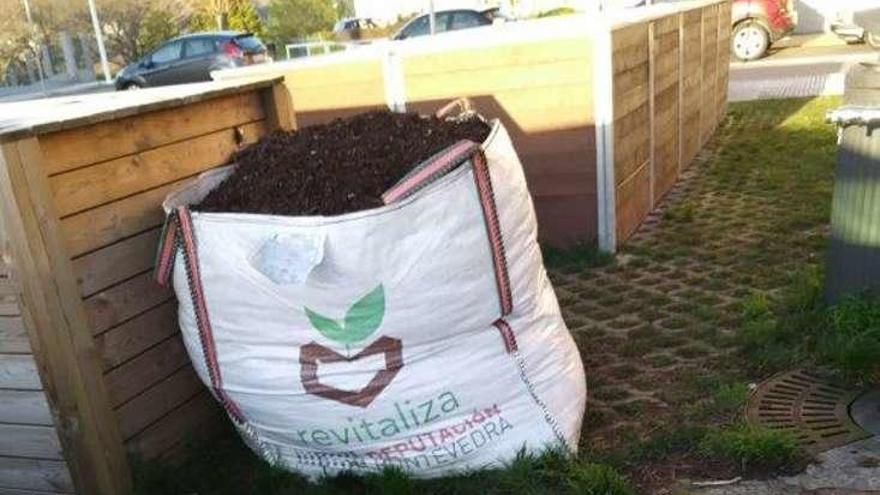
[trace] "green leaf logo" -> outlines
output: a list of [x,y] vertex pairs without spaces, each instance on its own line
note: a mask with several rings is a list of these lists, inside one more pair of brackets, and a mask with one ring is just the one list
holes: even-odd
[[322,315],[306,307],[304,309],[312,325],[323,335],[330,340],[347,345],[361,341],[373,334],[380,326],[384,316],[385,308],[384,290],[381,283],[375,288],[352,305],[348,310],[342,322]]

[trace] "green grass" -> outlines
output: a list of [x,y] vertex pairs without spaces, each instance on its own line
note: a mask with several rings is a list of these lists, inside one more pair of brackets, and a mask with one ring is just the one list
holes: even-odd
[[843,377],[856,382],[877,382],[880,377],[880,297],[868,294],[851,295],[831,307],[825,304],[822,297],[822,276],[818,269],[801,271],[793,276],[791,283],[784,287],[777,299],[770,299],[764,292],[757,292],[744,301],[742,331],[739,337],[743,352],[753,367],[765,373],[776,371],[797,365],[814,364],[824,365],[838,371]]
[[693,222],[696,212],[695,206],[691,203],[683,203],[685,204],[676,205],[664,210],[663,213],[663,219],[670,222],[685,223]]
[[722,460],[742,466],[742,470],[757,469],[768,472],[785,472],[802,464],[805,458],[805,454],[791,433],[784,431],[768,429],[745,424],[740,424],[729,428],[716,430],[707,433],[700,442],[699,447],[702,453],[715,459]]
[[611,264],[614,260],[613,255],[600,251],[596,245],[592,243],[582,242],[567,248],[559,248],[548,245],[542,245],[542,250],[544,262],[548,269],[561,269],[567,271],[577,271]]
[[218,444],[198,445],[195,451],[200,453],[195,459],[176,467],[153,463],[138,465],[136,471],[136,495],[187,495],[195,493],[202,495],[267,495],[331,494],[400,495],[536,494],[635,495],[634,491],[626,477],[610,466],[575,457],[559,451],[549,451],[541,455],[531,455],[521,452],[502,469],[464,472],[440,479],[415,479],[399,469],[388,469],[382,472],[365,475],[343,474],[314,480],[277,468],[257,459],[233,436]]

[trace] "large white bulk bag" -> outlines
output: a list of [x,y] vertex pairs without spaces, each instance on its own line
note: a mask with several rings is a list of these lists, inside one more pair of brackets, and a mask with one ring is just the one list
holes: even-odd
[[183,339],[197,374],[226,409],[248,445],[269,462],[310,475],[373,471],[394,465],[422,477],[500,465],[524,448],[533,452],[556,447],[576,450],[585,404],[585,380],[580,356],[564,323],[536,241],[536,219],[520,163],[506,129],[496,120],[483,147],[464,140],[424,163],[385,194],[385,207],[330,217],[294,217],[253,214],[191,212],[186,205],[198,202],[233,170],[229,167],[210,171],[169,196],[164,205],[169,216],[157,270],[160,279],[172,272]]

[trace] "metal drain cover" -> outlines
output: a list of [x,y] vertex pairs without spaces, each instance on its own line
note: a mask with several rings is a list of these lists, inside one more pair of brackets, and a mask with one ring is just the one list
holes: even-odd
[[750,423],[763,425],[770,428],[791,431],[806,450],[817,453],[872,436],[852,421],[848,409],[853,400],[859,395],[860,391],[843,387],[826,377],[811,371],[799,370],[778,374],[761,383],[749,398],[746,410],[747,419]]

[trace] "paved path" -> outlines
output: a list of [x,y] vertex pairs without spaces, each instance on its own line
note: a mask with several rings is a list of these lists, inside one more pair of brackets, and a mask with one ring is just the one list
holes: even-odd
[[865,61],[880,60],[880,54],[861,45],[856,46],[803,48],[799,47],[781,50],[765,59],[747,63],[735,62],[731,64],[729,91],[729,101],[747,101],[774,98],[785,98],[843,94],[845,74],[854,64]]

